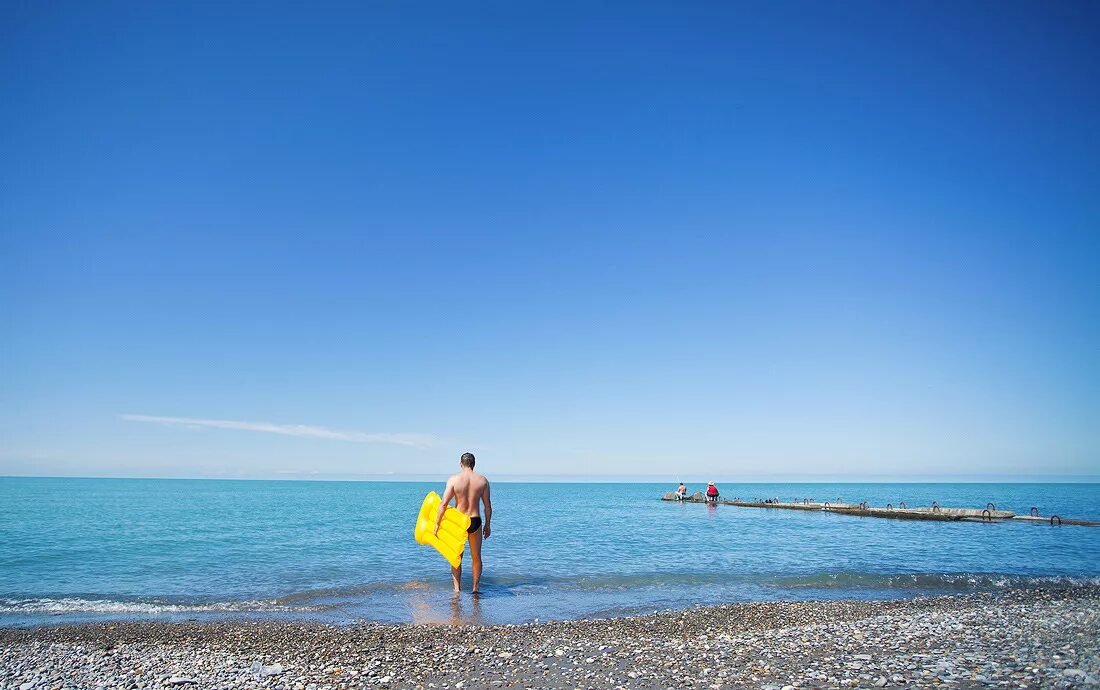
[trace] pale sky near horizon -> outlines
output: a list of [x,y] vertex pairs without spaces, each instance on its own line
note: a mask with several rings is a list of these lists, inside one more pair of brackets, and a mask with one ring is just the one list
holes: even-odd
[[745,476],[1100,476],[1100,5],[1093,3],[488,3],[481,5],[375,3],[265,4],[6,3],[0,10],[0,141],[0,475],[306,477],[447,472],[470,449],[488,471],[506,474]]

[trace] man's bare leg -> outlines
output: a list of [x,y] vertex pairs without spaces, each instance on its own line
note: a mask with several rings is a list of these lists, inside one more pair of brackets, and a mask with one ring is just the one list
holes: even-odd
[[456,592],[460,592],[460,587],[462,571],[461,561],[458,567],[452,567],[453,591]]
[[481,550],[483,537],[480,528],[469,534],[468,540],[470,545],[470,550],[472,561],[472,592],[475,594],[479,593],[479,584],[482,573],[482,567]]

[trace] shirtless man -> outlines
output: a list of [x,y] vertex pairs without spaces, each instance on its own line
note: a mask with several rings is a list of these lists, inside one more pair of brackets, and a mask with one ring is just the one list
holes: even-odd
[[[453,497],[456,509],[472,518],[468,532],[472,565],[472,593],[478,594],[482,569],[481,550],[483,538],[488,539],[491,533],[490,526],[492,512],[489,481],[483,476],[474,472],[475,458],[472,453],[464,453],[460,459],[460,472],[449,478],[440,506],[434,533],[438,534],[440,522],[448,505]],[[454,592],[460,592],[461,562],[458,567],[452,567]],[[484,522],[482,519],[479,504],[484,503]]]

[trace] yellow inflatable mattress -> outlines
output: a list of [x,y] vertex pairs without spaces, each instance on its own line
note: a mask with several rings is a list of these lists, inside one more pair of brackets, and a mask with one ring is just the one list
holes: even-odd
[[433,534],[441,500],[440,496],[433,491],[428,493],[421,506],[414,531],[415,540],[420,544],[432,545],[452,566],[457,568],[461,562],[467,537],[467,532],[471,521],[469,517],[452,507],[448,506],[441,521],[438,535]]

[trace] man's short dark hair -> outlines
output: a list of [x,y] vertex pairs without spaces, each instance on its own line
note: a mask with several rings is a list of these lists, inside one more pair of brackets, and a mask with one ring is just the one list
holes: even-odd
[[476,460],[474,454],[467,452],[461,456],[460,460],[460,464],[465,467],[472,469],[474,468]]

